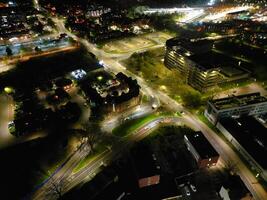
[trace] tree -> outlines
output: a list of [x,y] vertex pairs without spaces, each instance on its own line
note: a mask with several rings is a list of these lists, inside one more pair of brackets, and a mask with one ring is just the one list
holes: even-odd
[[93,152],[96,144],[100,139],[102,135],[102,132],[100,130],[99,123],[95,122],[88,122],[83,124],[83,131],[82,129],[80,133],[81,133],[83,137],[87,138],[86,140],[87,144],[90,146],[92,152]]
[[[63,186],[62,182],[57,183],[53,180],[52,180],[51,184],[52,186],[52,190],[57,196],[57,198],[61,198],[63,193]],[[51,178],[53,179],[53,177]]]
[[185,92],[185,93],[181,95],[181,97],[185,105],[192,108],[199,108],[197,107],[201,106],[202,102],[201,95],[198,91],[192,91],[190,92]]
[[60,180],[62,181],[56,181],[55,176],[56,175],[52,174],[51,173],[48,169],[48,172],[41,167],[38,167],[39,170],[41,174],[45,175],[45,176],[49,177],[47,182],[46,185],[49,185],[50,191],[50,192],[46,194],[47,198],[51,198],[50,194],[51,195],[56,195],[58,200],[60,198],[61,198],[63,194],[63,187],[64,181]]
[[36,52],[41,52],[41,51],[40,47],[36,46],[35,49]]
[[13,53],[10,47],[7,46],[6,49],[7,56],[12,56],[13,54]]

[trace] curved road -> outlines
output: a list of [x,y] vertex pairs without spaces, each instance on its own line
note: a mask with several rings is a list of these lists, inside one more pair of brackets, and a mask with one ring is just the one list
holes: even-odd
[[[165,94],[159,91],[154,90],[141,78],[126,70],[126,68],[119,63],[120,58],[122,58],[131,54],[125,55],[125,54],[118,56],[118,54],[114,55],[111,55],[97,48],[92,44],[85,40],[79,38],[66,30],[62,21],[54,18],[54,20],[58,26],[60,31],[67,33],[75,39],[83,44],[88,50],[96,55],[99,59],[104,61],[106,69],[115,72],[123,71],[124,73],[137,79],[140,86],[147,91],[152,94],[166,104],[168,108],[174,111],[184,111],[185,113],[182,118],[159,118],[145,125],[133,133],[128,139],[121,144],[119,149],[115,148],[103,154],[88,166],[74,175],[70,176],[70,174],[64,175],[65,179],[57,181],[63,185],[63,193],[96,173],[100,166],[111,161],[109,160],[115,157],[132,141],[136,141],[141,139],[150,133],[151,130],[159,125],[159,123],[183,123],[194,129],[200,130],[214,147],[226,163],[235,163],[239,174],[255,199],[259,200],[263,200],[267,199],[267,193],[255,177],[235,152],[229,147],[227,143],[205,124],[198,119],[197,116],[192,114],[182,106]],[[42,194],[51,194],[51,184],[50,187],[45,187],[39,188],[43,191]],[[35,199],[56,199],[56,196],[52,194],[46,197],[42,195]]]

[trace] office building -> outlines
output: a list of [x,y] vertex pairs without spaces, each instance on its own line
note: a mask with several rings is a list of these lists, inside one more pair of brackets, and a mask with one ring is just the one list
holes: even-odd
[[222,119],[217,123],[217,127],[223,134],[226,138],[236,149],[240,153],[250,166],[251,170],[254,172],[256,177],[261,177],[267,181],[267,161],[266,157],[267,153],[267,129],[261,124],[252,116],[243,117],[236,119],[232,118]]
[[192,155],[195,159],[200,169],[201,168],[209,167],[215,165],[216,165],[217,162],[219,158],[219,155],[209,142],[201,132],[196,132],[193,134],[187,134],[184,136],[184,140],[188,150],[190,151]]
[[212,124],[216,124],[219,119],[223,118],[232,117],[237,118],[243,115],[257,115],[267,113],[267,98],[264,98],[266,97],[260,95],[260,93],[251,93],[249,94],[242,95],[236,96],[232,96],[224,98],[211,100],[207,102],[207,108],[206,108],[204,113],[207,118]]
[[243,68],[239,61],[224,55],[217,53],[212,50],[214,43],[213,41],[205,39],[192,39],[176,38],[172,38],[166,42],[166,50],[165,54],[164,63],[166,67],[172,70],[174,69],[178,71],[184,79],[187,84],[200,91],[204,92],[222,83],[235,81],[248,78],[250,76],[250,72]]

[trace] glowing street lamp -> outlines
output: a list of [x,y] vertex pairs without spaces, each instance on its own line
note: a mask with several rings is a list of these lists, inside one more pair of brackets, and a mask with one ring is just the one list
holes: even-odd
[[103,76],[98,76],[97,79],[99,81],[103,80]]
[[13,92],[14,92],[13,88],[9,87],[5,87],[4,90],[7,94],[9,94]]

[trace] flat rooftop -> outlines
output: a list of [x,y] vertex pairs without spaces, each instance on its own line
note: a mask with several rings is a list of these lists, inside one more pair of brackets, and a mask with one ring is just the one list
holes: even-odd
[[254,159],[258,164],[262,166],[262,168],[267,169],[267,161],[266,157],[267,153],[267,129],[261,124],[253,117],[252,116],[249,116],[240,118],[236,119],[230,118],[225,119],[221,119],[219,122],[238,142]]
[[139,144],[131,151],[132,159],[133,157],[134,166],[136,173],[139,179],[141,178],[145,178],[150,177],[155,175],[159,175],[159,169],[157,169],[157,165],[155,160],[153,158],[153,154],[149,147],[150,146],[148,146],[144,144]]
[[166,46],[171,47],[179,46],[183,48],[183,49],[188,51],[194,54],[197,54],[209,51],[212,47],[213,43],[213,41],[209,40],[196,40],[184,38],[174,38],[167,40],[166,45]]
[[193,134],[186,134],[185,137],[187,137],[187,138],[194,147],[202,159],[205,158],[209,158],[219,156],[219,154],[217,152],[205,137],[202,133],[203,132],[196,132]]
[[228,97],[219,99],[210,100],[209,102],[213,104],[217,110],[229,109],[230,108],[239,107],[256,104],[258,103],[267,102],[267,98],[264,98],[266,97],[260,95],[260,93],[251,93],[249,94],[241,95]]
[[238,65],[238,61],[234,59],[219,53],[217,53],[213,51],[209,51],[207,52],[196,54],[194,54],[188,57],[191,60],[200,65],[204,68],[208,69],[217,68],[225,68],[225,67],[235,70],[233,69],[237,69]]
[[220,71],[222,74],[228,77],[232,77],[241,75],[249,73],[247,72],[242,69],[237,67],[223,66]]

